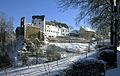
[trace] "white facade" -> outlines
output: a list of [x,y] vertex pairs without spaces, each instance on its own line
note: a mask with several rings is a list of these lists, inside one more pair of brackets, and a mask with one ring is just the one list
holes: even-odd
[[55,37],[60,35],[61,33],[61,31],[60,31],[58,26],[54,25],[50,25],[46,24],[46,26],[45,33],[47,37]]
[[70,34],[69,29],[69,28],[61,27],[61,36],[69,36],[69,32]]
[[69,28],[66,28],[61,26],[61,27],[57,25],[53,24],[46,24],[46,28],[45,33],[47,37],[51,37],[62,36],[69,36]]
[[[55,24],[59,22],[54,23],[56,22],[46,22],[44,17],[42,16],[33,16],[32,19],[32,25],[35,26],[40,27],[40,32],[41,30],[44,34],[44,36],[49,37],[63,36],[69,36],[69,30],[68,26],[66,24],[62,23],[58,24],[60,25]],[[67,26],[67,27],[65,27],[59,24],[63,24]]]
[[42,16],[34,16],[37,18],[33,18],[32,21],[32,25],[35,26],[40,27],[40,32],[41,30],[44,34],[45,32],[45,18],[43,17],[44,18],[39,18]]

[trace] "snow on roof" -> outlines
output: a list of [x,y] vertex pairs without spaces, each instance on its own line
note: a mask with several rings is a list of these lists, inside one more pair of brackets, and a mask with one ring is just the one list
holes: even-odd
[[96,31],[88,27],[86,27],[85,30],[90,31],[91,31],[95,32]]
[[83,28],[87,31],[90,31],[95,32],[95,30],[94,30],[89,27],[81,26]]

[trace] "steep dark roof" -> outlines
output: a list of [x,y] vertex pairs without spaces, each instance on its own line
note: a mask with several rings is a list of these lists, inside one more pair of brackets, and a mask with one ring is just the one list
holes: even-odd
[[59,27],[60,29],[62,27],[69,28],[67,24],[54,21],[50,21],[49,23],[49,21],[45,21],[45,24],[50,25],[54,25]]
[[53,25],[54,24],[48,21],[45,21],[45,24],[49,25]]
[[45,16],[43,15],[35,15],[31,17],[33,18],[31,19],[36,19],[34,18],[41,19],[43,21]]
[[61,23],[55,22],[56,26],[57,24],[59,28],[60,26],[63,27],[68,28],[68,25],[64,23]]

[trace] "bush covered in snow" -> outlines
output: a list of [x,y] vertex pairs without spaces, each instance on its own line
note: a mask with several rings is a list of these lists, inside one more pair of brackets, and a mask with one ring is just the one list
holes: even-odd
[[111,45],[107,46],[105,46],[97,50],[97,58],[102,60],[106,62],[107,64],[107,68],[111,68],[115,66],[115,60],[114,47]]
[[97,51],[106,50],[104,49],[109,49],[113,50],[114,48],[114,46],[112,45],[108,45],[110,46],[104,46],[98,49]]
[[93,58],[85,58],[87,59],[83,59],[78,61],[71,65],[69,66],[71,67],[66,70],[65,71],[65,76],[104,76],[106,71],[105,64],[105,62],[104,61]]
[[23,65],[27,65],[28,59],[28,54],[22,54],[21,58],[22,62]]
[[115,56],[113,48],[113,46],[106,46],[108,47],[104,47],[100,49],[99,48],[97,55],[98,59],[100,59],[106,62],[107,64],[107,68],[113,67],[115,63]]
[[95,48],[96,49],[103,47],[103,45],[96,45]]
[[7,52],[4,56],[0,55],[0,69],[4,69],[8,68],[12,66],[11,63],[11,62],[7,54]]
[[54,61],[60,59],[60,55],[59,51],[61,51],[61,48],[54,45],[49,45],[46,50],[46,55],[49,61]]

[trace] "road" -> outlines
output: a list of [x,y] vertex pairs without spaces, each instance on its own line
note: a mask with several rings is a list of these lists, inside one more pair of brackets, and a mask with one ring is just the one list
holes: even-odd
[[[65,58],[57,61],[47,63],[35,65],[34,66],[30,66],[19,68],[14,69],[10,70],[11,69],[6,70],[7,73],[6,73],[3,71],[0,72],[0,76],[7,76],[5,75],[10,76],[50,76],[52,74],[56,73],[60,73],[60,71],[65,69],[69,67],[69,65],[73,63],[73,62],[79,60],[77,59],[82,59],[86,57],[86,54],[81,55],[75,56]],[[96,52],[90,52],[92,53],[88,53],[87,56],[89,56],[95,53]]]

